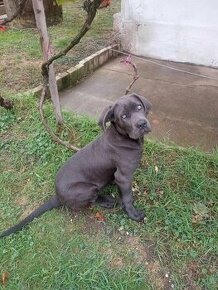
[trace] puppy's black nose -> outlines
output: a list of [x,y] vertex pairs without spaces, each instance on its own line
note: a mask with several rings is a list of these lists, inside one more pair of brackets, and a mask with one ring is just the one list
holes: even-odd
[[141,129],[146,129],[147,127],[147,121],[145,120],[139,120],[137,124],[137,127]]

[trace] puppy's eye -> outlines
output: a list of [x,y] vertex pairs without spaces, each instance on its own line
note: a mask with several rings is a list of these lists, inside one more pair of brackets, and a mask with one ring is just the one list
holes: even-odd
[[141,105],[137,105],[137,110],[141,110],[142,106]]
[[124,113],[121,117],[122,119],[126,119],[127,115],[125,114]]

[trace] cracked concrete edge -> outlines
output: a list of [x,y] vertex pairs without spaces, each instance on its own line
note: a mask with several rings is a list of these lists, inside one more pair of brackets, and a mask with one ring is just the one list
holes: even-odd
[[[80,61],[77,65],[72,67],[65,72],[57,74],[56,79],[58,88],[58,92],[68,88],[72,87],[78,83],[81,79],[91,73],[104,64],[110,59],[118,56],[120,54],[111,49],[120,50],[120,46],[119,44],[115,44],[110,46],[109,46],[102,49],[91,55]],[[25,94],[32,95],[33,97],[37,97],[41,95],[42,89],[42,85],[40,85],[26,92]]]

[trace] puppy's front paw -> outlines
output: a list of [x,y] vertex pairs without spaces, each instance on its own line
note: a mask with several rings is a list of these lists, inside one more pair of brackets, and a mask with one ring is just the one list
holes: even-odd
[[135,214],[133,219],[137,221],[141,221],[144,220],[145,216],[145,213],[141,211],[137,210],[137,213]]
[[130,208],[128,211],[126,210],[127,213],[130,218],[136,221],[142,221],[144,219],[145,215],[145,213],[141,211],[136,209],[133,207],[133,209],[132,207],[130,211]]

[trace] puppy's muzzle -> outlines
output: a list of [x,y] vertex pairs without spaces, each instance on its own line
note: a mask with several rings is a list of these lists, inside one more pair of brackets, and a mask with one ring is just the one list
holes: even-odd
[[147,133],[151,132],[151,126],[148,120],[144,119],[142,119],[138,121],[136,125],[137,128],[146,132]]

